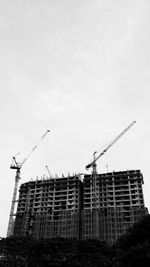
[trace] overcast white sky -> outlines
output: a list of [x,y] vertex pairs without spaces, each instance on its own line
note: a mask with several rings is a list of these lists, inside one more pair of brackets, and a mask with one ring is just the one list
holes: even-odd
[[[90,162],[93,152],[101,147],[118,134],[134,120],[138,121],[98,162],[98,172],[106,172],[106,164],[110,172],[131,169],[141,169],[144,176],[144,193],[146,206],[150,209],[150,168],[149,164],[150,144],[150,103],[150,0],[144,0],[44,0],[0,0],[0,123],[1,127],[0,136],[0,157],[1,167],[0,190],[0,209],[1,213],[0,226],[0,236],[5,236],[7,228],[14,183],[15,172],[9,169],[11,157],[42,135],[46,129],[52,130],[24,165],[22,169],[22,182],[29,181],[31,177],[40,176],[47,173],[45,167],[46,163],[53,174],[58,173],[58,175],[76,172],[85,172],[85,165]],[[25,151],[20,157],[25,157],[29,153]]]

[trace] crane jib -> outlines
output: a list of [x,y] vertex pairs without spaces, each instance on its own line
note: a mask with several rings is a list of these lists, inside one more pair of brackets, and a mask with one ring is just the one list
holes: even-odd
[[[94,159],[91,163],[86,166],[86,169],[90,169],[88,168],[93,167],[97,160],[106,153],[111,146],[113,146],[113,144],[115,144],[118,140],[119,139],[136,123],[136,121],[133,121],[128,127],[124,129],[125,130],[121,132],[108,146],[95,158]],[[95,152],[94,155],[95,157]]]

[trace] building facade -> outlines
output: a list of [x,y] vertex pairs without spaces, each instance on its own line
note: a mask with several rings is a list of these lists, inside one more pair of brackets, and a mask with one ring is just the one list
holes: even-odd
[[142,217],[148,213],[147,207],[145,208],[143,192],[143,176],[140,170],[131,170],[129,171],[114,172],[110,173],[98,174],[96,178],[96,192],[94,195],[93,188],[93,177],[90,175],[85,175],[84,180],[84,200],[82,218],[84,227],[82,233],[82,238],[85,239],[94,237],[112,244],[134,224],[138,222]]
[[40,180],[29,182],[21,185],[14,229],[14,236],[29,235],[35,238],[48,238],[60,236],[67,238],[86,239],[95,238],[112,244],[134,224],[139,221],[142,217],[148,213],[147,209],[145,208],[142,185],[143,185],[143,177],[140,170],[129,170],[131,171],[126,171],[98,174],[96,176],[96,193],[93,189],[93,175],[85,175],[83,180],[80,175],[54,179]]
[[79,215],[81,208],[82,202],[82,198],[81,194],[82,184],[80,180],[76,175],[72,177],[60,178],[54,179],[38,180],[26,183],[21,185],[18,205],[15,224],[14,231],[14,235],[21,236],[29,235],[38,238],[49,238],[59,236],[63,236],[67,238],[73,237],[80,238],[79,223],[80,225]]

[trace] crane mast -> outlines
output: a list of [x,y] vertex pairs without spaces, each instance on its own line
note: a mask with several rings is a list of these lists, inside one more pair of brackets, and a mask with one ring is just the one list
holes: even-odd
[[[35,145],[32,149],[28,155],[21,163],[16,161],[16,157],[15,155],[12,159],[12,164],[10,165],[10,169],[15,169],[16,171],[15,179],[15,183],[14,188],[12,201],[11,206],[9,218],[9,220],[7,232],[7,237],[13,235],[14,222],[15,218],[14,220],[15,205],[17,201],[17,196],[19,181],[21,179],[20,175],[22,166],[26,162],[29,157],[35,150],[38,146],[39,145]],[[50,131],[51,130],[47,130],[40,138],[40,141],[42,141]],[[20,154],[19,152],[17,155]]]
[[7,232],[7,237],[12,235],[13,234],[14,218],[15,205],[17,201],[16,199],[17,197],[18,187],[20,176],[20,169],[19,167],[16,171],[15,182],[13,194],[12,202],[10,211],[9,220]]

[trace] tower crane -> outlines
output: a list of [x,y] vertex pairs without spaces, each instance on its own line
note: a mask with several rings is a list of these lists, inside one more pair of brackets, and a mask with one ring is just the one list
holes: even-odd
[[93,154],[93,161],[86,166],[86,170],[89,170],[87,169],[92,168],[92,172],[93,188],[93,209],[94,207],[92,214],[93,214],[91,224],[92,224],[93,234],[91,231],[91,235],[94,235],[94,238],[97,238],[99,234],[98,215],[98,213],[96,211],[98,206],[97,189],[96,178],[97,180],[97,163],[96,165],[97,160],[105,154],[108,150],[110,148],[128,131],[136,122],[137,121],[134,121],[126,128],[111,142],[109,144],[97,157],[96,155],[97,151],[96,150]]
[[12,164],[10,165],[10,169],[12,169],[16,170],[15,183],[13,194],[13,196],[11,206],[9,218],[9,220],[7,232],[7,236],[11,236],[13,233],[14,219],[15,203],[17,202],[16,197],[17,199],[17,195],[19,180],[21,179],[20,175],[21,171],[21,169],[23,165],[34,151],[35,151],[39,144],[47,135],[50,131],[51,130],[46,130],[46,132],[41,136],[38,144],[33,146],[33,147],[30,152],[27,156],[22,162],[18,162],[16,159],[16,155],[17,156],[21,153],[16,154],[12,159]]
[[88,168],[93,168],[92,174],[93,173],[97,173],[97,167],[96,163],[98,159],[104,155],[108,150],[110,148],[115,144],[118,140],[119,139],[133,126],[136,122],[137,121],[133,121],[128,127],[124,129],[125,130],[121,132],[107,147],[96,157],[96,155],[97,151],[96,150],[93,154],[93,161],[89,164],[86,166],[86,170],[90,169]]

